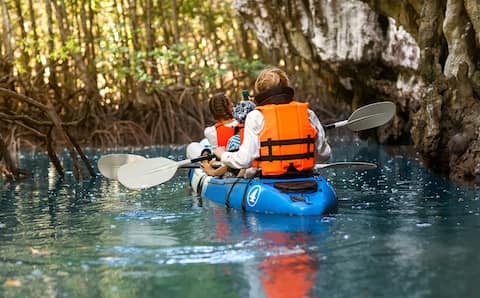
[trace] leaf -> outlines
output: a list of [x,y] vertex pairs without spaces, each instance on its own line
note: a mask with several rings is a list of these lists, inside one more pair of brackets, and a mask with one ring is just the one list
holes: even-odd
[[5,286],[12,287],[17,287],[17,288],[22,286],[22,285],[21,281],[12,279],[7,279],[4,284]]
[[51,253],[48,250],[44,249],[36,249],[32,247],[30,247],[31,253],[34,255],[45,256],[43,255],[48,255]]

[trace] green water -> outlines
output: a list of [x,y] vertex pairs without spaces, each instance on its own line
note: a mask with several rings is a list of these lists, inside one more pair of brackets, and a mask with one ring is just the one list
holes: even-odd
[[[34,178],[18,183],[3,184],[0,195],[0,297],[415,297],[478,297],[480,289],[477,279],[480,273],[480,194],[477,189],[460,187],[423,169],[413,157],[408,157],[401,151],[361,142],[335,143],[334,161],[359,160],[379,163],[379,169],[366,172],[331,170],[325,172],[337,191],[339,206],[335,213],[322,217],[296,217],[248,214],[203,201],[192,195],[186,179],[186,170],[179,170],[174,179],[164,185],[141,192],[128,190],[117,183],[100,178],[75,185],[70,172],[63,180],[56,177],[46,155],[38,153],[22,156],[21,165],[34,170]],[[147,149],[136,152],[142,155],[183,157],[183,147]],[[104,152],[89,152],[90,159],[95,162]]]

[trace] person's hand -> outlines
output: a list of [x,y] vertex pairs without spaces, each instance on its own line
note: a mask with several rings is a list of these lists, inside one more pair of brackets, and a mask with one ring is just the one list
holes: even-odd
[[210,149],[206,148],[202,150],[201,155],[201,156],[205,156],[210,154],[212,153]]
[[200,167],[201,165],[201,168],[206,174],[210,176],[214,176],[214,170],[210,163],[208,162],[201,162]]
[[215,156],[216,156],[218,160],[221,160],[221,157],[224,152],[226,152],[225,148],[223,147],[220,147],[216,148],[213,152]]

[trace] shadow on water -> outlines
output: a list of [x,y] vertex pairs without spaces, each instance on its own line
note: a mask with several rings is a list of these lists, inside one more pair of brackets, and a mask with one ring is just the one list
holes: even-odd
[[[18,183],[5,184],[0,192],[0,297],[76,296],[153,297],[317,297],[324,296],[359,297],[445,297],[460,296],[473,297],[480,289],[477,283],[480,243],[480,206],[478,190],[460,187],[425,170],[408,150],[386,147],[354,140],[335,143],[333,161],[370,161],[380,165],[376,170],[359,172],[339,169],[324,172],[335,187],[339,201],[338,209],[332,215],[317,217],[298,217],[258,214],[247,214],[205,201],[200,201],[192,194],[187,182],[186,170],[179,170],[174,178],[167,183],[142,191],[127,190],[116,181],[109,181],[101,177],[75,184],[71,172],[63,178],[57,177],[45,154],[38,153],[22,156],[22,167],[33,169],[34,178]],[[179,160],[184,158],[184,146],[138,149],[137,154],[152,156],[171,156]],[[94,164],[104,152],[90,151],[88,155]],[[65,169],[71,167],[65,157]]]

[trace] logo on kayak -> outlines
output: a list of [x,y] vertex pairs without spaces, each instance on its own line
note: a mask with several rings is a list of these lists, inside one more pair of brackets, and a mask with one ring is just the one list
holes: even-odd
[[254,185],[249,191],[247,197],[248,198],[247,202],[250,207],[254,207],[256,204],[260,196],[261,192],[261,187],[258,185]]

